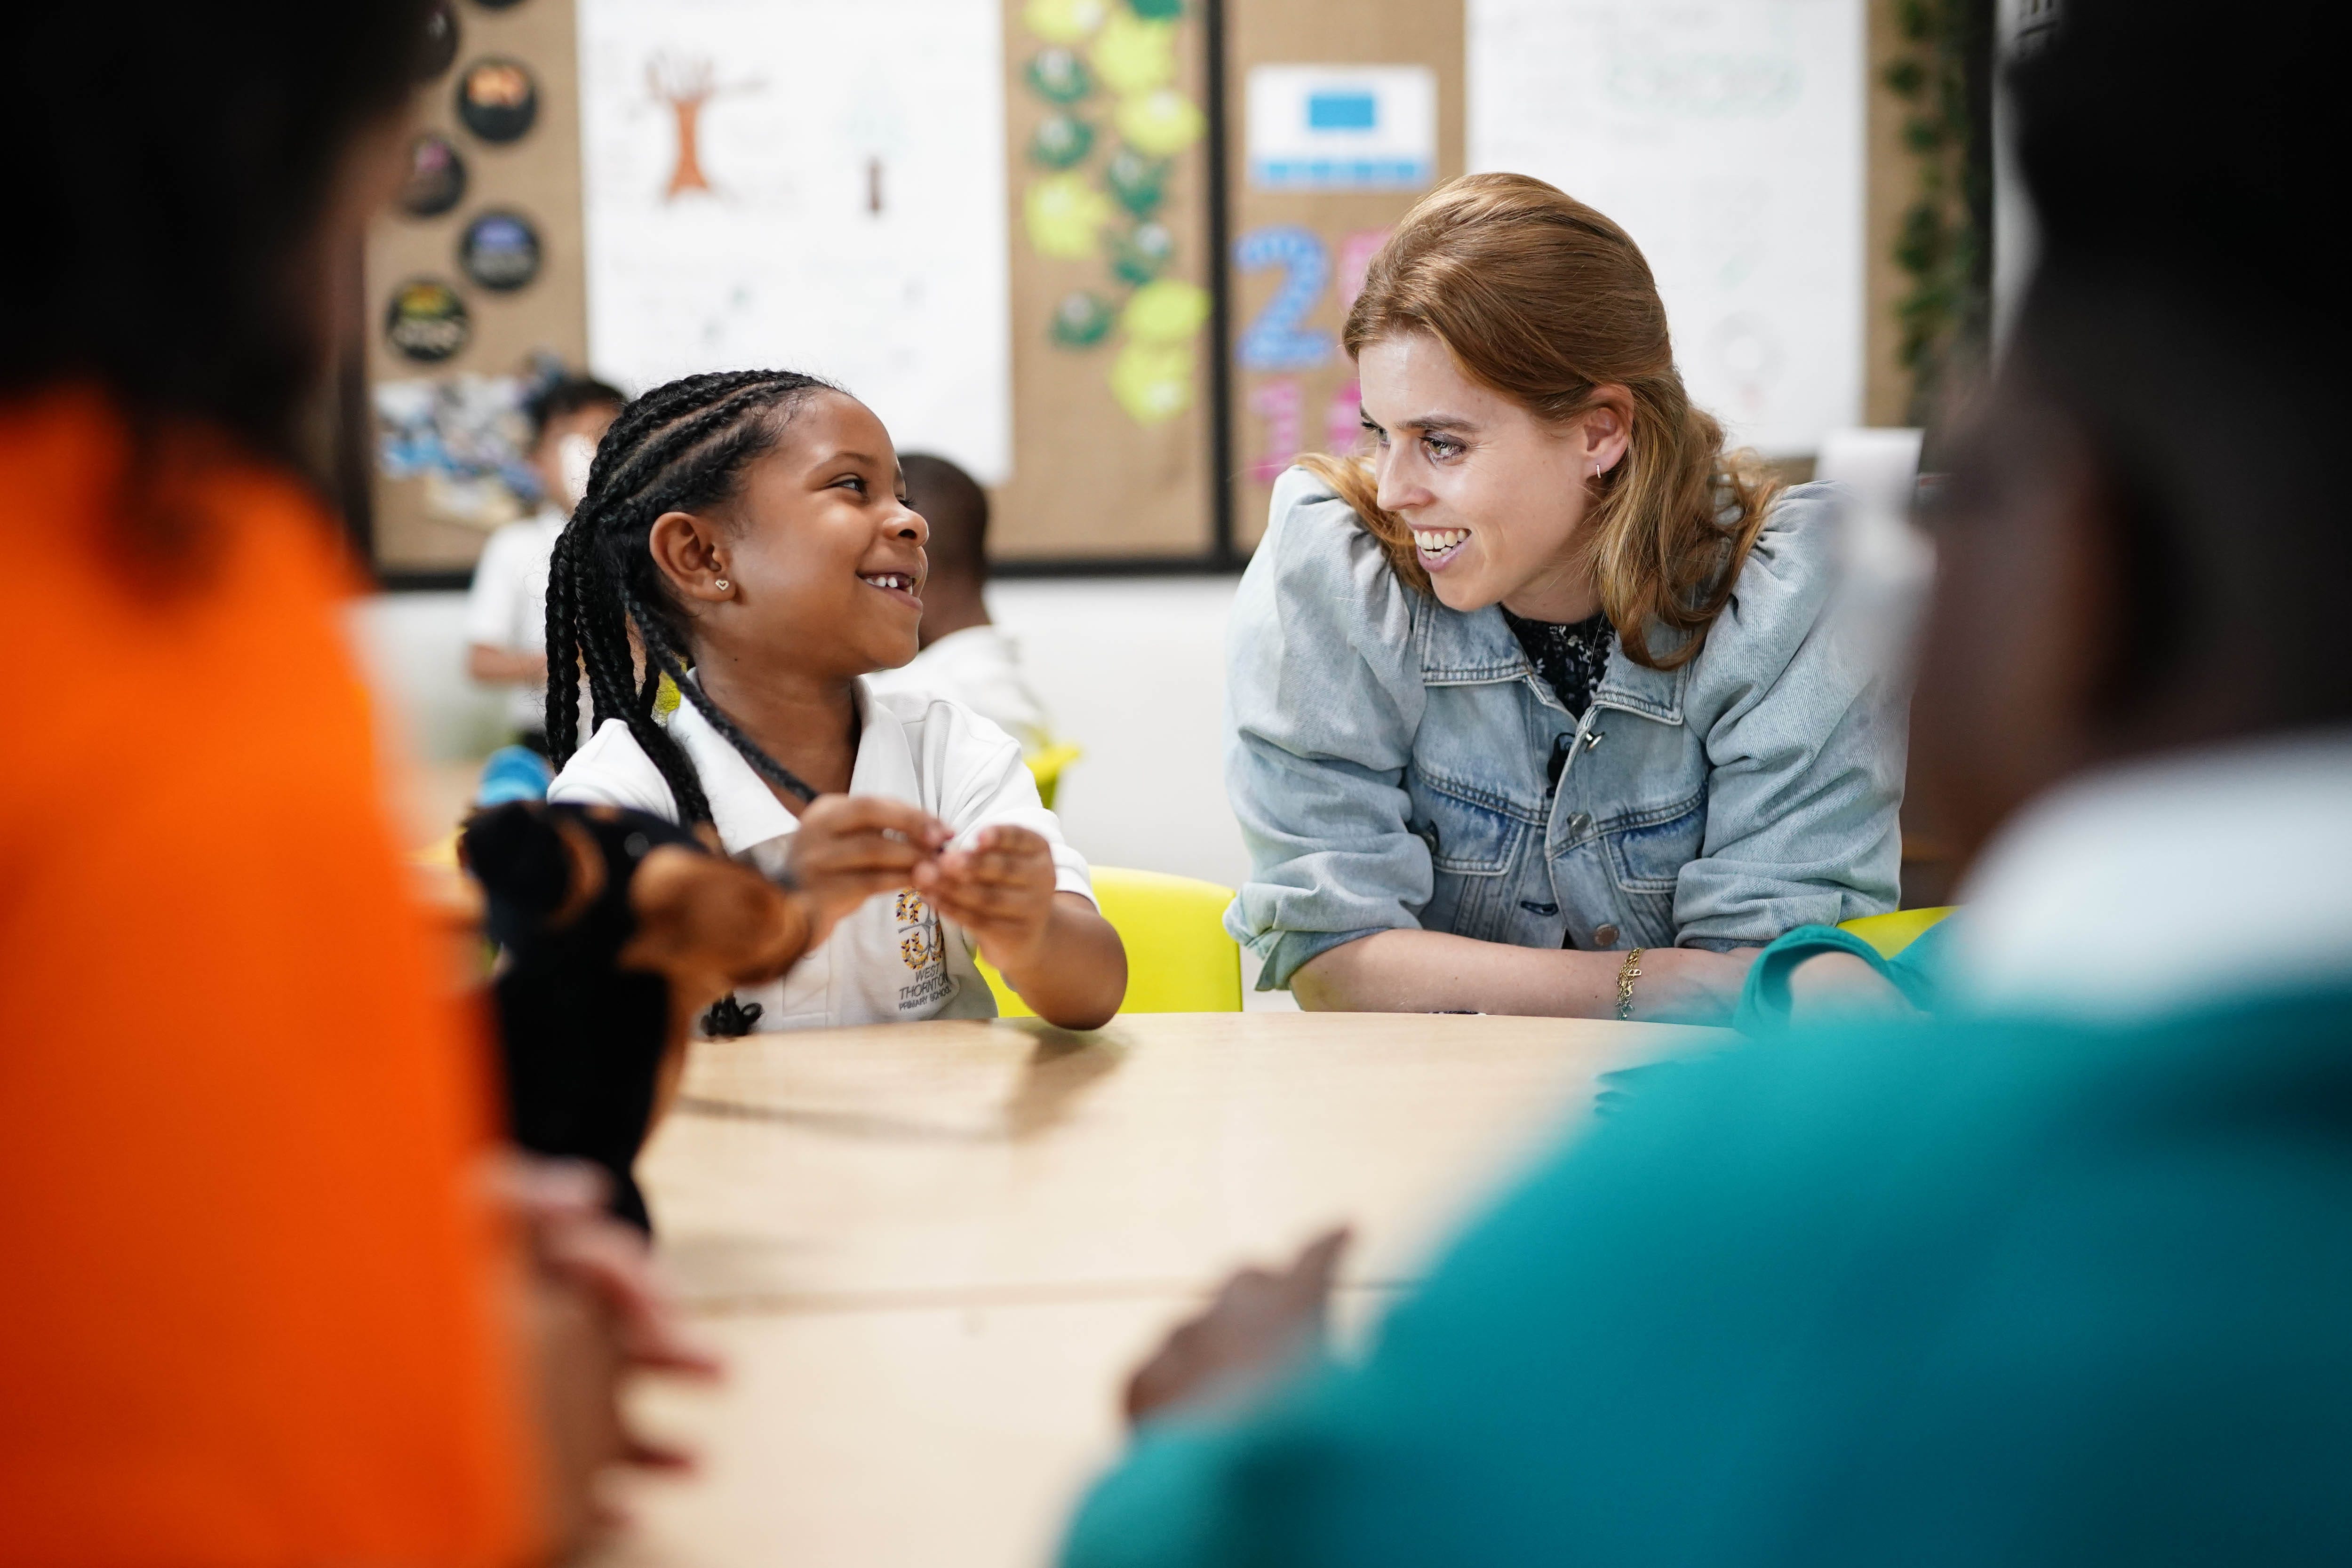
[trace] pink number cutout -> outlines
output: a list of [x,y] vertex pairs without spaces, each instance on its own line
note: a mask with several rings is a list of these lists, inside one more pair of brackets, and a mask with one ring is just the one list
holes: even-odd
[[1339,315],[1343,322],[1362,287],[1370,262],[1391,235],[1391,229],[1384,227],[1350,233],[1341,243],[1334,281]]
[[1361,423],[1360,388],[1358,381],[1352,378],[1333,393],[1326,407],[1326,447],[1330,453],[1343,456],[1360,452],[1364,433]]
[[1266,380],[1252,391],[1247,402],[1250,412],[1264,418],[1265,438],[1260,455],[1249,464],[1247,473],[1252,482],[1271,486],[1294,462],[1301,446],[1303,396],[1300,382],[1292,376]]

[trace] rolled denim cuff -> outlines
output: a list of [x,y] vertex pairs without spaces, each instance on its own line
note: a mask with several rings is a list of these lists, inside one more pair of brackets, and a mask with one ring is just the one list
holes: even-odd
[[1272,939],[1252,944],[1264,960],[1255,988],[1262,990],[1287,990],[1297,970],[1323,953],[1391,927],[1373,927],[1344,932],[1286,931],[1269,934]]

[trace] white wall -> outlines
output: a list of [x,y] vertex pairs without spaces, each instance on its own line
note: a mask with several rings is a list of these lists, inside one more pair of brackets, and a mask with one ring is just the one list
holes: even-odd
[[1091,861],[1186,874],[1236,886],[1245,877],[1248,861],[1224,795],[1221,761],[1224,628],[1237,580],[1232,578],[1003,580],[988,592],[993,617],[1020,644],[1024,669],[1061,737],[1086,748],[1064,777],[1056,804],[1066,833]]
[[414,757],[429,763],[481,758],[506,738],[504,711],[499,693],[472,682],[465,675],[464,592],[381,593],[361,601],[354,617],[354,632],[361,657],[381,706]]

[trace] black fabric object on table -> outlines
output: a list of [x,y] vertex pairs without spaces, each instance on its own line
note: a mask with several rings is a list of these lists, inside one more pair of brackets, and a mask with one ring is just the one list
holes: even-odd
[[1535,668],[1563,708],[1571,716],[1580,716],[1590,707],[1593,692],[1605,674],[1614,633],[1604,612],[1574,623],[1560,623],[1525,619],[1503,609],[1505,621]]
[[[621,969],[617,957],[636,930],[628,894],[637,862],[657,844],[680,844],[704,853],[703,846],[674,824],[635,811],[513,802],[479,814],[467,824],[463,838],[465,862],[488,894],[488,930],[504,957],[491,987],[506,1075],[510,1129],[518,1145],[537,1154],[593,1161],[612,1178],[611,1212],[649,1233],[650,1217],[633,1174],[634,1161],[647,1134],[669,1030],[669,982],[658,974]],[[577,866],[557,824],[561,819],[585,830],[604,864],[603,886],[585,906],[573,910]]]

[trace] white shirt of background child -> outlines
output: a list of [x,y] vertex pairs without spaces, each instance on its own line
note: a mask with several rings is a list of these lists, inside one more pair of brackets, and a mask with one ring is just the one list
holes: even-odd
[[[847,916],[780,982],[737,992],[740,1000],[760,1004],[759,1032],[933,1019],[996,1017],[995,1000],[972,963],[977,946],[960,927],[941,920],[912,889],[871,898]],[[1036,831],[1052,849],[1057,889],[1094,899],[1087,862],[1062,837],[1057,819],[1042,804],[1017,743],[992,723],[951,700],[921,694],[881,694],[861,679],[856,696],[862,728],[849,793],[887,797],[914,804],[950,824],[964,841],[983,826],[1007,822]],[[797,821],[736,749],[687,703],[667,722],[707,792],[723,848],[773,877],[782,874]],[[549,788],[551,802],[621,806],[678,821],[675,797],[624,722],[612,719],[574,756]]]
[[[549,507],[530,517],[503,526],[491,534],[478,562],[467,606],[465,627],[467,642],[520,653],[544,653],[546,604],[552,550],[567,521],[562,514]],[[509,719],[519,731],[543,727],[544,687],[527,683],[509,688],[506,697]]]
[[1017,643],[994,625],[983,624],[957,631],[929,644],[908,665],[870,677],[876,690],[895,693],[926,692],[947,696],[981,714],[1012,735],[1027,752],[1042,751],[1052,743],[1051,726],[1045,710],[1020,674]]

